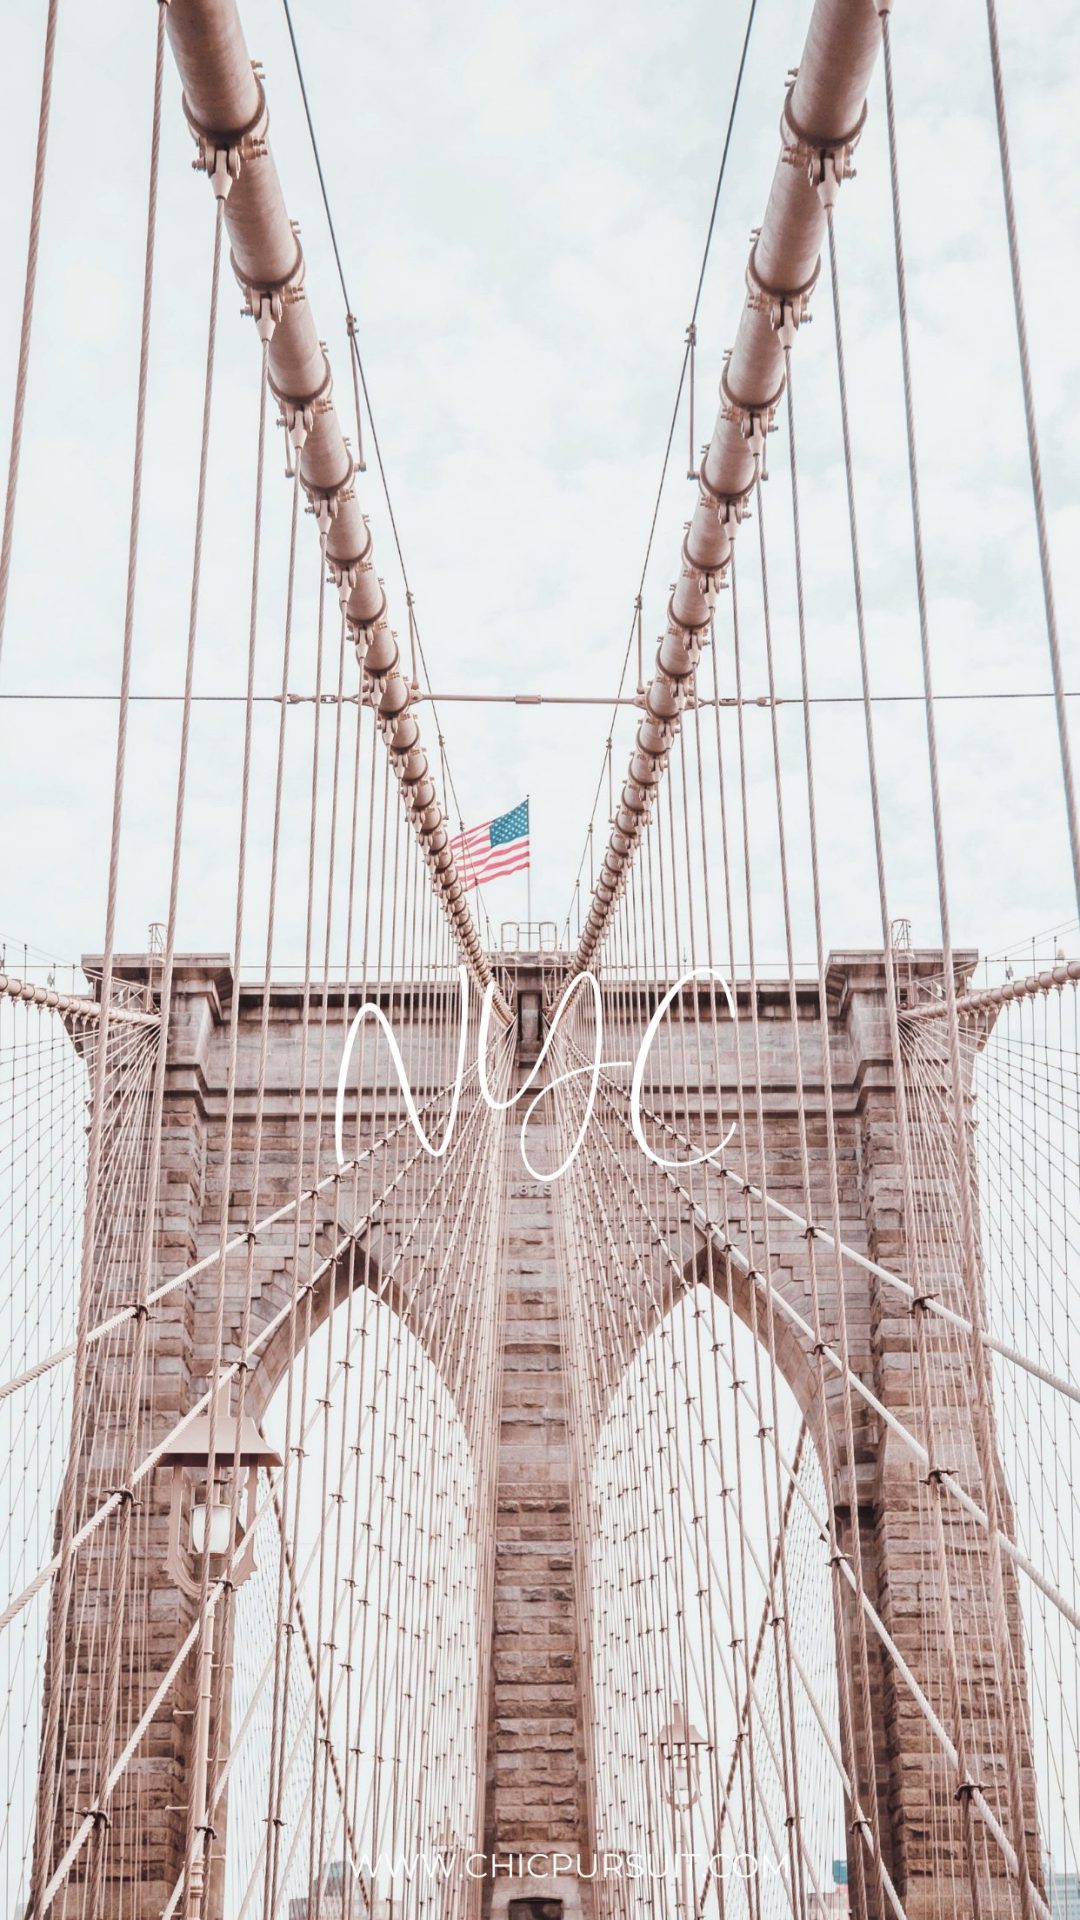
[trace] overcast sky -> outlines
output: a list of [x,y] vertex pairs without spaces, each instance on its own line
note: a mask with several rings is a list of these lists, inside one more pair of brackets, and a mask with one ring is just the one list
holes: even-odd
[[[541,9],[476,0],[449,11],[422,0],[294,1],[297,30],[433,686],[442,691],[614,691],[619,678],[746,14],[733,0],[619,8],[558,0]],[[118,685],[155,8],[105,1],[62,8],[27,431],[2,689],[109,692]],[[1035,692],[1049,685],[1017,373],[982,0],[900,0],[893,25],[934,647],[939,691]],[[1067,680],[1078,686],[1073,618],[1080,579],[1077,447],[1071,423],[1080,368],[1071,294],[1080,242],[1074,147],[1075,16],[1064,0],[1030,10],[1001,6],[1025,273]],[[191,153],[172,62],[166,71],[159,254],[135,682],[142,693],[178,693],[182,683],[212,205]],[[992,951],[1074,918],[1050,702],[947,705],[941,715],[956,940]],[[857,169],[838,210],[874,679],[882,694],[919,686],[880,73]],[[0,702],[7,873],[0,933],[66,959],[101,943],[115,707]],[[533,797],[533,914],[562,919],[568,909],[609,723],[602,709],[445,707],[442,728],[467,825]],[[785,72],[800,56],[809,0],[760,0],[699,322],[698,440],[706,438],[724,352],[737,324],[749,230],[761,217],[775,159]],[[243,691],[258,349],[229,282],[223,300],[198,689]],[[855,692],[857,673],[829,301],[824,285],[797,354],[813,680],[821,692]],[[242,709],[198,708],[179,942],[186,949],[230,944]],[[281,6],[255,0],[242,9],[251,51],[265,64],[274,151],[308,257],[308,293],[350,408],[342,313]],[[859,709],[816,708],[827,868],[826,936],[837,948],[878,939]],[[118,943],[142,947],[148,921],[164,918],[179,708],[140,705],[133,720]],[[44,8],[13,10],[2,82],[7,152],[0,349],[5,423],[16,350]],[[892,904],[926,945],[937,937],[920,708],[879,709]],[[773,437],[767,502],[781,689],[796,690],[784,434]],[[658,633],[693,494],[680,423],[646,588],[646,634]],[[275,437],[268,502],[259,684],[276,687],[288,494]],[[782,939],[771,862],[768,717],[749,715],[759,818],[762,951],[778,958]],[[384,504],[373,471],[359,481],[398,628],[406,623]],[[289,716],[291,839],[299,877],[310,708]],[[265,846],[276,709],[258,713],[255,840]],[[802,867],[800,718],[784,714],[794,866]],[[526,888],[518,876],[491,891],[492,918],[522,914]],[[292,686],[311,690],[310,622],[302,624]],[[748,692],[766,685],[755,623],[749,620]],[[299,957],[300,902],[278,943],[282,962]],[[314,527],[304,522],[307,608],[315,591]],[[614,734],[621,768],[634,722],[624,711]]]

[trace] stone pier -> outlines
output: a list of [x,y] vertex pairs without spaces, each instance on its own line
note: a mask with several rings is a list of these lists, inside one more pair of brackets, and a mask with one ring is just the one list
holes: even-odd
[[[547,1905],[517,1907],[518,1902],[562,1900],[559,1915],[592,1917],[590,1884],[564,1874],[556,1884],[544,1868],[555,1849],[589,1866],[592,1851],[585,1780],[585,1679],[576,1622],[566,1375],[560,1330],[553,1188],[528,1179],[516,1145],[519,1116],[508,1115],[505,1307],[496,1515],[496,1549],[485,1851],[494,1867],[485,1886],[484,1915],[506,1915],[514,1902],[514,1920],[546,1919]],[[531,1149],[543,1155],[545,1128],[530,1128]]]
[[[476,1625],[490,1651],[483,1847],[501,1868],[476,1891],[469,1913],[515,1920],[609,1920],[600,1885],[564,1873],[557,1882],[520,1862],[557,1851],[590,1863],[590,1681],[579,1633],[574,1494],[590,1464],[573,1456],[561,1330],[557,1226],[563,1190],[529,1178],[513,1139],[507,1139],[501,1406],[496,1487],[484,1502],[495,1518],[493,1614]],[[239,984],[225,956],[191,956],[178,963],[166,1085],[157,1283],[216,1248],[224,1193],[231,1227],[243,1229],[248,1214],[261,992]],[[826,1219],[828,1158],[821,1060],[831,1056],[842,1230],[848,1244],[903,1275],[906,1265],[894,1086],[880,953],[833,955],[824,1009],[814,983],[798,982],[795,1008],[804,1071],[813,1212]],[[827,1421],[834,1433],[832,1500],[842,1548],[859,1529],[869,1596],[909,1667],[943,1712],[939,1610],[918,1467],[864,1399],[856,1409],[853,1458],[847,1456],[835,1379],[822,1396],[813,1359],[794,1332],[781,1333],[777,1359],[819,1442]],[[955,1787],[925,1715],[871,1636],[869,1714],[857,1714],[852,1762],[863,1780],[873,1743],[883,1849],[909,1920],[931,1920],[940,1913],[941,1838],[953,1816]],[[161,1913],[182,1868],[192,1777],[193,1678],[189,1662],[167,1694],[112,1804],[116,1827],[139,1826],[138,1863],[109,1851],[95,1920],[150,1920]],[[305,1084],[309,1173],[331,1164],[330,1115],[340,1047],[332,1034],[323,1056],[310,1038],[305,1068],[298,988],[278,985],[270,992],[270,1073],[257,1198],[261,1214],[287,1203],[294,1190]],[[949,1510],[948,1547],[964,1634],[959,1654],[972,1770],[1004,1818],[1005,1770],[979,1535]],[[212,1360],[216,1275],[212,1260],[200,1281],[171,1295],[149,1323],[142,1414],[147,1440],[158,1441],[204,1389]],[[133,1580],[143,1617],[130,1641],[130,1700],[153,1698],[192,1620],[191,1608],[166,1571],[168,1491],[157,1475],[141,1495]],[[736,1030],[746,1055],[751,988],[738,984],[740,1022],[672,1019],[656,1050],[671,1120],[687,1129],[733,1111]],[[906,1426],[917,1425],[907,1303],[864,1270],[849,1264],[843,1286],[852,1368]],[[786,981],[758,985],[764,1154],[771,1194],[796,1212],[804,1208],[794,1090],[794,1030]],[[116,1599],[112,1536],[103,1531],[81,1574],[80,1631],[52,1660],[46,1686],[64,1685],[73,1728],[98,1711],[99,1666],[92,1657]],[[292,1297],[293,1267],[333,1248],[339,1224],[330,1198],[258,1239],[252,1328],[265,1327]],[[123,1440],[114,1412],[125,1349],[103,1351],[78,1472],[85,1502],[114,1486]],[[963,1352],[945,1342],[932,1355],[944,1462],[980,1498]],[[519,1007],[519,1071],[536,1058],[551,962],[506,959],[507,988]],[[421,1026],[416,1002],[399,990],[393,1015],[430,1087],[446,1079],[438,1036],[456,1016],[455,995]],[[805,1234],[778,1220],[772,1239],[772,1283],[804,1319],[809,1311]],[[57,1755],[55,1859],[88,1803],[77,1741]],[[370,1231],[360,1252],[313,1296],[314,1326],[350,1286],[368,1284],[395,1245]],[[622,993],[627,1026],[607,1034],[607,1058],[631,1057],[659,991],[643,981]],[[229,1010],[239,993],[239,1065],[232,1164],[224,1165]],[[1012,1887],[995,1846],[987,1846],[982,1920],[1012,1912]],[[248,1384],[250,1410],[261,1413],[289,1358],[280,1342],[268,1345]],[[929,1189],[917,1197],[941,1251],[942,1274],[957,1271],[945,1195]],[[226,1360],[238,1354],[245,1278],[234,1263],[225,1279]],[[234,1810],[223,1801],[217,1813],[208,1920],[220,1915],[221,1860]],[[838,1315],[833,1262],[819,1261],[824,1339],[835,1342]],[[1033,1776],[1025,1747],[1023,1789],[1028,1858],[1039,1874]],[[940,953],[909,955],[907,993],[939,977]],[[1017,1593],[1009,1580],[1009,1625],[1018,1665],[1024,1660]],[[338,987],[329,993],[330,1024],[344,1037],[348,1001]],[[150,963],[135,957],[119,971],[145,987]],[[739,1192],[734,1193],[730,1234],[746,1238]],[[214,1738],[227,1742],[228,1700],[220,1701]],[[358,1090],[364,1124],[374,1120],[374,1092]],[[119,1275],[112,1306],[129,1295],[129,1278]],[[544,1154],[543,1124],[530,1131],[534,1153]],[[72,1914],[81,1891],[76,1872],[69,1897]]]

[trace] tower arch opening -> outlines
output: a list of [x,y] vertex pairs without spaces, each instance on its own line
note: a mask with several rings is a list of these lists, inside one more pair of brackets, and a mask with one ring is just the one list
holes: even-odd
[[222,1913],[232,1920],[269,1905],[299,1920],[316,1913],[382,1913],[406,1882],[451,1876],[474,1828],[478,1795],[476,1730],[480,1693],[480,1569],[474,1526],[477,1480],[466,1428],[433,1359],[393,1307],[362,1286],[340,1301],[278,1378],[262,1416],[263,1431],[285,1461],[274,1494],[261,1474],[266,1499],[255,1542],[256,1572],[236,1593],[229,1654],[232,1668],[229,1745],[218,1777],[244,1815],[229,1818],[222,1882]]
[[605,1876],[624,1876],[626,1916],[654,1912],[658,1881],[702,1915],[790,1912],[793,1882],[816,1896],[831,1889],[834,1866],[845,1854],[835,1639],[823,1479],[817,1448],[796,1395],[720,1291],[698,1279],[666,1310],[631,1360],[611,1398],[589,1472],[589,1563],[596,1852]]

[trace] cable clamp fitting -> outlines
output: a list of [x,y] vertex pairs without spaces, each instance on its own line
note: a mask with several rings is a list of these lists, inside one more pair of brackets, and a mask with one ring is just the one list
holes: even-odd
[[924,1478],[924,1485],[934,1485],[940,1487],[945,1480],[953,1477],[953,1470],[949,1467],[942,1464],[935,1464],[931,1463]]
[[92,1822],[95,1834],[111,1831],[112,1825],[111,1817],[106,1809],[95,1805],[81,1809],[75,1808],[76,1817],[88,1819]]
[[328,556],[328,569],[336,588],[340,607],[344,611],[355,588],[362,564],[360,560],[344,561]]
[[731,513],[732,497],[719,491],[712,485],[707,476],[708,446],[703,451],[697,474],[700,494],[700,504],[707,509],[713,509],[718,519],[732,533],[743,516],[748,496],[737,496],[740,502],[739,512]]
[[804,169],[810,185],[817,193],[823,207],[828,211],[835,206],[842,182],[855,176],[852,157],[865,125],[867,110],[865,101],[857,125],[837,139],[823,141],[817,140],[797,124],[792,112],[794,80],[786,95],[781,122],[783,163]]
[[783,382],[772,397],[762,402],[745,403],[735,398],[729,388],[726,365],[720,384],[722,417],[737,423],[755,462],[755,477],[766,481],[765,443],[767,434],[775,430],[776,414],[783,392]]
[[258,94],[258,106],[250,121],[242,128],[226,132],[204,127],[195,118],[186,99],[182,103],[183,111],[197,148],[193,169],[207,174],[217,200],[226,200],[245,162],[265,157],[267,153],[268,110],[260,70],[254,64],[252,69]]
[[729,496],[720,501],[717,507],[717,520],[727,533],[730,543],[733,543],[737,531],[742,522],[750,517],[749,490],[746,494]]
[[122,1301],[118,1303],[118,1310],[128,1313],[135,1322],[147,1322],[154,1317],[149,1304],[144,1300],[134,1300]]
[[[696,578],[701,595],[710,612],[714,612],[720,593],[726,588],[730,561],[730,556],[717,565],[709,567],[696,565],[687,554],[687,571],[690,576]],[[698,636],[698,644],[695,651],[695,661],[701,650],[701,640]]]
[[301,452],[309,434],[313,429],[316,412],[330,412],[332,404],[332,381],[329,364],[324,351],[324,373],[322,381],[314,393],[306,396],[288,395],[279,390],[268,375],[269,390],[278,404],[280,422],[284,427],[294,450],[297,454]]
[[820,274],[820,257],[808,281],[794,289],[775,288],[762,278],[757,270],[756,253],[761,234],[755,232],[746,271],[746,282],[749,295],[748,304],[753,310],[765,313],[782,346],[790,349],[800,325],[811,322],[810,300]]
[[326,488],[312,488],[302,481],[308,500],[307,511],[315,516],[321,535],[325,538],[328,534],[342,503],[353,498],[352,480],[354,468],[350,457],[349,472],[337,485]]
[[971,1799],[984,1792],[984,1785],[975,1779],[968,1773],[955,1789],[953,1797],[956,1802],[960,1802]]
[[272,282],[249,282],[237,267],[235,255],[230,256],[232,268],[245,299],[243,314],[254,318],[258,335],[261,341],[269,344],[287,306],[304,300],[304,283],[305,263],[294,222],[293,231],[296,241],[296,251],[293,265],[287,274]]
[[721,494],[712,489],[705,476],[704,461],[699,476],[704,501],[713,507],[719,524],[727,533],[729,544],[733,543],[739,526],[750,514],[750,495],[753,484],[741,494]]

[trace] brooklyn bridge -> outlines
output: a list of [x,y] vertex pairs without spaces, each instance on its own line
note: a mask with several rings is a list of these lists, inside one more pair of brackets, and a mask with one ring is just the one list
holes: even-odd
[[[711,89],[716,185],[641,582],[604,582],[620,637],[575,636],[582,671],[551,684],[507,618],[500,680],[476,675],[418,611],[375,423],[362,300],[303,43],[309,24],[284,9],[290,72],[254,62],[236,0],[146,0],[83,61],[78,11],[44,0],[19,90],[26,163],[5,284],[12,407],[0,569],[6,839],[19,866],[3,925],[70,887],[97,912],[61,960],[5,933],[0,969],[2,1892],[5,1913],[41,1920],[646,1920],[1043,1920],[1080,1913],[1080,1354],[1076,1330],[1080,1212],[1080,853],[1033,343],[1056,338],[1026,290],[1022,140],[994,0],[966,11],[985,116],[942,144],[942,201],[962,139],[975,143],[997,268],[936,279],[929,324],[920,240],[936,219],[917,95],[940,17],[914,0],[817,0],[803,8],[766,124],[752,125],[758,5],[722,21],[731,97]],[[934,682],[965,615],[933,545],[961,494],[937,473],[964,369],[934,362],[935,302],[960,301],[973,355],[987,306],[1008,324],[999,403],[1015,426],[1022,490],[979,477],[991,601],[1017,590],[1043,732],[982,789],[977,836],[953,831],[954,720]],[[499,726],[512,708],[543,737],[530,798],[465,778],[454,729]],[[79,170],[138,179],[138,275],[121,291],[85,265],[116,215]],[[1035,866],[1055,924],[996,952],[963,924],[983,870],[987,898],[1022,900]],[[576,791],[576,726],[591,729],[590,806],[574,847],[543,841],[541,783]],[[399,162],[362,128],[362,74],[320,73],[318,92],[356,115],[354,165],[372,183]],[[74,477],[56,391],[73,368],[101,467]],[[98,112],[92,159],[71,134],[70,114],[116,56],[127,110]],[[758,207],[747,256],[712,245],[736,173]],[[96,607],[86,567],[120,488],[113,602]],[[100,691],[80,693],[49,665],[57,605]],[[507,392],[507,508],[531,511]],[[124,301],[125,391],[94,373]],[[716,277],[733,297],[729,338],[715,339],[701,301]],[[453,577],[479,604],[499,567],[482,549]],[[90,793],[100,774],[104,805],[87,829],[49,795]],[[173,432],[159,433],[158,354],[169,361]],[[898,767],[886,699],[904,699],[910,727]],[[881,665],[903,658],[909,692],[881,693]],[[172,672],[151,739],[139,703]],[[934,907],[925,924],[905,919],[915,878]],[[671,484],[685,525],[666,555]],[[878,243],[871,300],[858,248]],[[861,347],[880,332],[872,392]]]

